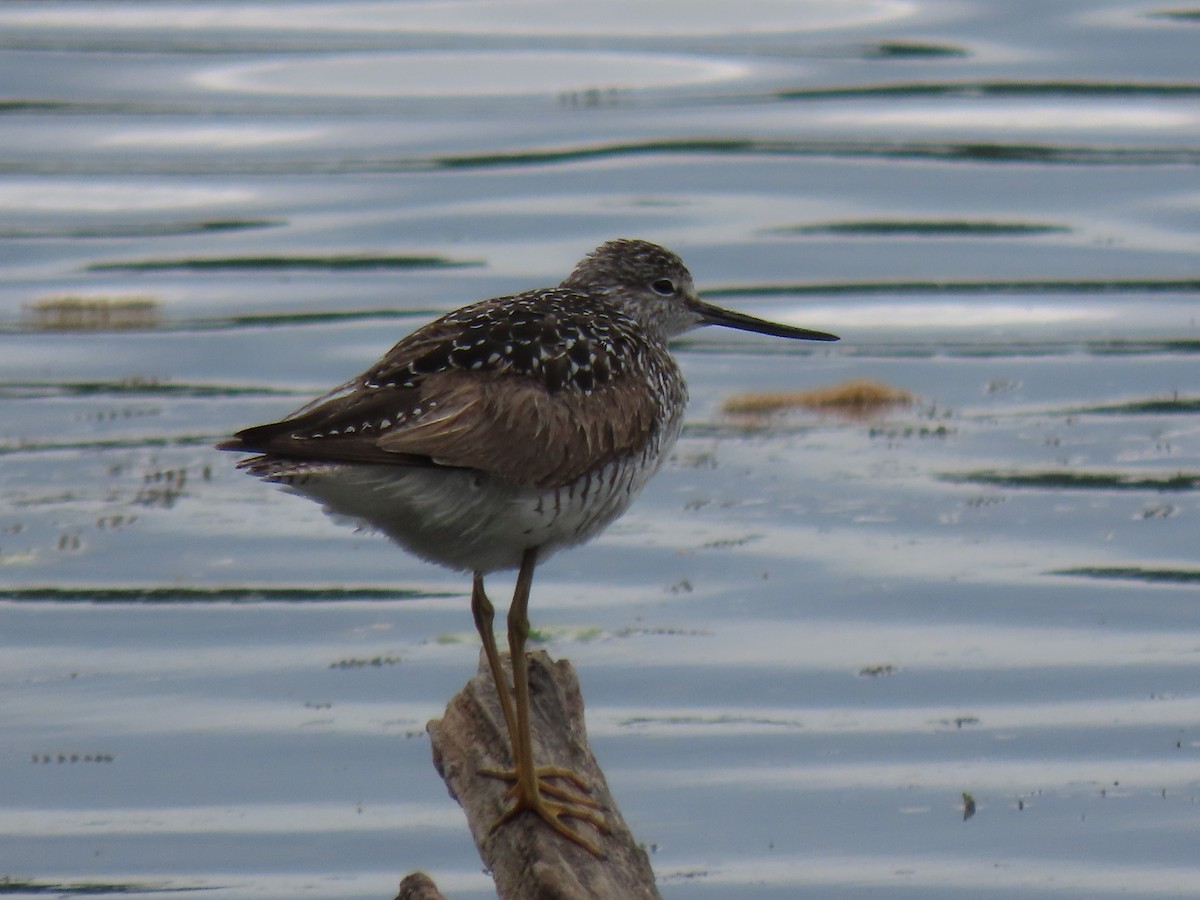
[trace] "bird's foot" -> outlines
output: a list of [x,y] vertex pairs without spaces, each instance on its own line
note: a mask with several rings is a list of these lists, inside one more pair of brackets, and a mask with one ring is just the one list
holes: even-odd
[[[532,812],[558,833],[601,859],[606,855],[598,844],[567,825],[563,819],[572,818],[590,824],[601,834],[608,834],[610,829],[602,813],[603,806],[587,794],[589,790],[587,781],[573,770],[554,766],[542,766],[534,768],[535,782],[533,791],[526,789],[515,770],[480,769],[481,775],[513,782],[507,793],[511,805],[492,825],[490,832],[494,832],[524,811]],[[560,779],[569,782],[575,791],[553,783],[548,779]]]

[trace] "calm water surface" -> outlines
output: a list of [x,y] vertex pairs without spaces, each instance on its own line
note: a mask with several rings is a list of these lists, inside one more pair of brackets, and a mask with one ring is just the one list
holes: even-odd
[[[691,334],[677,345],[693,394],[688,427],[671,461],[632,511],[597,542],[540,569],[532,609],[549,651],[579,667],[594,747],[668,898],[1200,896],[1200,257],[1199,9],[1150,3],[763,0],[726,4],[478,1],[446,3],[4,3],[0,17],[0,893],[386,899],[403,873],[422,867],[458,899],[492,895],[459,811],[433,770],[424,729],[477,664],[464,580],[328,521],[318,508],[240,475],[212,443],[236,428],[277,417],[358,372],[421,321],[473,299],[557,282],[588,249],[613,236],[647,237],[679,251],[714,301],[844,336],[831,348],[714,331]],[[857,377],[911,390],[916,403],[860,420],[800,411],[750,419],[721,412],[730,396],[830,386]]]

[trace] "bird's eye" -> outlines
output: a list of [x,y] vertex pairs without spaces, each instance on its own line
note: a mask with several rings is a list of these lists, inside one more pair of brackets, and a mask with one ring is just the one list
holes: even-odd
[[659,294],[665,296],[669,296],[675,293],[675,285],[670,279],[660,279],[653,282],[651,286],[654,291]]

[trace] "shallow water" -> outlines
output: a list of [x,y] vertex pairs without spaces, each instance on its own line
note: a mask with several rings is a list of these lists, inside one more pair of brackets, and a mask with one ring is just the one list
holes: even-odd
[[[840,345],[797,345],[710,329],[677,343],[693,396],[688,425],[672,459],[632,511],[595,543],[547,562],[534,584],[533,617],[552,655],[572,658],[581,676],[593,746],[668,898],[1200,896],[1200,561],[1195,520],[1200,472],[1197,11],[1123,3],[757,2],[725,4],[510,3],[10,3],[0,6],[0,694],[0,891],[18,895],[204,891],[208,897],[388,898],[403,873],[423,867],[455,898],[491,895],[458,809],[431,768],[424,729],[477,664],[464,580],[327,521],[318,508],[240,475],[212,443],[236,428],[277,417],[360,370],[423,320],[469,300],[556,282],[585,251],[615,235],[647,237],[679,251],[713,301],[842,335]],[[757,420],[725,415],[722,403],[745,392],[805,390],[857,377],[911,390],[918,401],[863,420],[798,410]]]

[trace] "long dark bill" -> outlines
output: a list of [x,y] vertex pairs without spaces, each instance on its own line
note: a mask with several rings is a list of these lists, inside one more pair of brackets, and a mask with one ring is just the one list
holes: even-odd
[[839,337],[829,333],[780,324],[745,314],[721,308],[698,300],[692,306],[704,319],[706,324],[713,324],[745,331],[787,338],[820,341],[838,341]]

